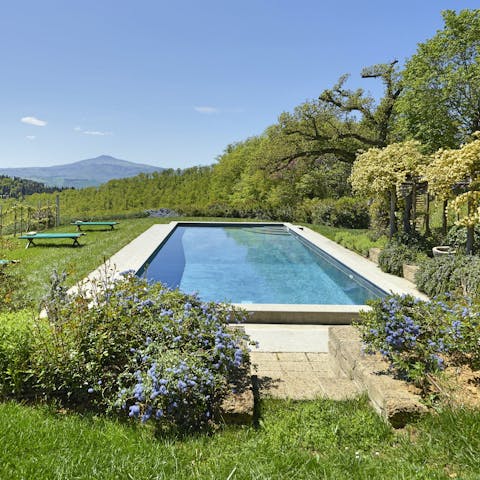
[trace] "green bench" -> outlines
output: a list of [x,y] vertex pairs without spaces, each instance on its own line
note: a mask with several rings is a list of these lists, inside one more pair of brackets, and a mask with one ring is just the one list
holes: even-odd
[[19,262],[18,260],[14,260],[0,259],[0,267],[10,264],[14,264]]
[[84,233],[29,233],[31,234],[26,234],[19,237],[20,239],[24,239],[28,240],[27,248],[31,245],[35,246],[34,240],[43,239],[41,240],[62,239],[73,239],[73,246],[80,246],[78,239],[81,236],[86,234]]
[[112,221],[81,221],[77,220],[79,221],[71,222],[72,225],[76,225],[79,232],[80,230],[81,232],[81,227],[84,226],[107,226],[111,228],[111,230],[113,230],[115,225],[116,225],[120,222]]

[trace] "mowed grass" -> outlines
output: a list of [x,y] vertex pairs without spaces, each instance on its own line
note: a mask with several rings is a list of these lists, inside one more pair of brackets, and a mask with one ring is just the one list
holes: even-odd
[[267,401],[262,404],[262,417],[258,428],[248,426],[226,427],[213,434],[180,438],[155,436],[150,428],[99,417],[56,413],[52,408],[23,406],[13,403],[0,404],[0,430],[2,434],[0,445],[0,478],[11,479],[252,479],[437,479],[478,479],[480,470],[480,414],[462,411],[429,416],[417,425],[401,432],[394,432],[376,415],[363,399],[341,402],[322,400],[307,402]]

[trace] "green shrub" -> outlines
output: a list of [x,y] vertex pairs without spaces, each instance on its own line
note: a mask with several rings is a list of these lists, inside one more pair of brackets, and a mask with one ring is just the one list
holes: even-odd
[[370,301],[371,310],[360,312],[361,321],[356,323],[366,347],[367,353],[380,353],[388,362],[398,376],[412,381],[423,387],[427,382],[427,373],[444,369],[446,360],[455,363],[468,363],[477,369],[480,364],[480,331],[479,327],[480,305],[473,303],[468,299],[456,302],[446,297],[427,302],[418,300],[412,296],[391,295],[382,300]]
[[51,292],[44,305],[48,316],[47,327],[37,339],[33,367],[37,377],[39,390],[45,397],[71,406],[103,410],[112,409],[145,421],[151,419],[159,424],[184,429],[207,427],[218,414],[221,401],[229,391],[230,383],[248,361],[244,335],[238,329],[228,329],[228,322],[243,319],[243,314],[227,304],[205,303],[194,296],[167,289],[161,284],[151,284],[127,271],[120,281],[104,281],[95,289],[93,298],[81,291],[71,296],[66,294],[62,276],[54,275]]
[[296,206],[295,214],[295,221],[306,223],[313,223],[313,214],[317,205],[320,200],[317,198],[309,199],[311,198],[305,198],[301,203]]
[[460,255],[444,255],[426,260],[420,263],[420,268],[415,277],[417,288],[431,297],[449,292],[460,296],[465,295],[469,295],[477,297],[480,295],[480,257],[476,256]]
[[403,264],[411,264],[416,262],[419,256],[419,252],[408,246],[394,242],[391,242],[383,248],[379,256],[379,266],[382,271],[393,274],[398,276],[402,276],[403,270]]
[[354,251],[366,257],[368,256],[369,249],[375,247],[382,248],[386,241],[385,237],[380,238],[376,240],[372,240],[368,234],[350,232],[348,231],[343,231],[335,234],[334,241],[349,249]]
[[0,313],[0,395],[4,398],[19,396],[27,396],[33,383],[30,365],[30,360],[32,353],[34,334],[33,312],[27,310],[11,313]]
[[[465,251],[467,236],[467,228],[463,226],[454,226],[449,229],[447,236],[445,240],[445,244],[449,245],[461,251]],[[475,252],[480,252],[480,227],[477,226],[475,229],[474,242],[473,248]]]
[[326,199],[318,200],[316,204],[312,209],[311,217],[313,223],[323,224],[335,227],[340,227],[356,229],[363,229],[368,228],[369,222],[368,206],[366,200],[349,197],[343,197],[338,199]]

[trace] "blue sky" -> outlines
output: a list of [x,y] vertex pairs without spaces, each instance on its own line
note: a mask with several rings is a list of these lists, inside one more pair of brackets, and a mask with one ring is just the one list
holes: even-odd
[[227,145],[260,133],[275,121],[282,111],[289,111],[305,100],[315,98],[345,73],[352,73],[349,85],[380,93],[376,81],[359,79],[359,71],[365,66],[397,59],[402,62],[416,51],[416,44],[433,36],[443,25],[440,12],[445,9],[479,8],[478,0],[404,0],[397,2],[381,0],[236,0],[176,0],[81,0],[19,0],[2,3],[0,15],[0,167],[43,166],[70,162],[105,154],[132,161],[173,168],[211,164]]

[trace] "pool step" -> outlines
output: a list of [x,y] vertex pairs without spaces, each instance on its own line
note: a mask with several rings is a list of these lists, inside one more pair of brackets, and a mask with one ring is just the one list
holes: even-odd
[[329,353],[298,352],[251,352],[252,375],[260,396],[273,398],[299,400],[310,400],[320,397],[324,397],[336,400],[341,400],[355,397],[363,393],[358,385],[335,368],[334,360]]
[[286,227],[282,226],[273,226],[271,227],[248,227],[247,231],[252,233],[256,233],[268,235],[290,235]]

